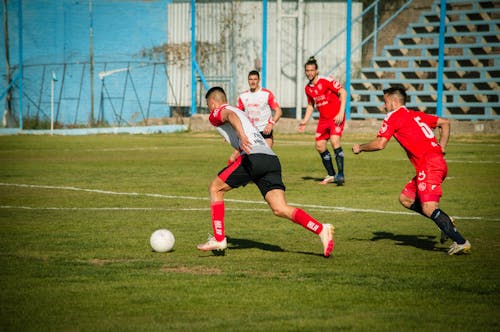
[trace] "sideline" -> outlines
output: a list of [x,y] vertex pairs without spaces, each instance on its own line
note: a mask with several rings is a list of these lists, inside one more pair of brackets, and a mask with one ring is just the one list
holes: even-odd
[[16,128],[0,128],[0,136],[4,135],[51,135],[76,136],[80,136],[102,134],[148,134],[169,133],[187,131],[187,125],[159,125],[157,126],[124,127],[94,128],[83,128],[67,129],[41,130],[24,130]]
[[[78,191],[101,194],[112,195],[134,196],[151,197],[158,198],[191,200],[209,201],[209,197],[201,197],[185,196],[158,194],[130,192],[120,192],[104,190],[83,188],[63,186],[37,185],[29,184],[4,183],[0,183],[0,186],[4,186],[45,189]],[[290,203],[289,204],[297,207],[314,209],[326,211],[349,212],[374,213],[381,214],[408,215],[416,215],[412,212],[400,211],[392,211],[372,209],[366,209],[318,205]],[[102,208],[59,208],[55,207],[51,208],[47,207],[5,206],[0,206],[3,209],[20,209],[61,210],[65,209],[72,210],[98,210]],[[452,217],[458,220],[483,220],[500,221],[500,218],[486,218],[471,216],[469,217],[457,216]],[[226,202],[234,202],[246,204],[268,204],[264,201],[241,200],[235,199],[225,199]],[[101,209],[114,210],[152,210],[156,208],[117,208],[109,207]],[[184,210],[188,211],[197,209],[176,208],[170,210]],[[244,210],[242,209],[232,209],[235,210]],[[254,211],[257,209],[248,209]],[[266,211],[269,209],[261,209]]]

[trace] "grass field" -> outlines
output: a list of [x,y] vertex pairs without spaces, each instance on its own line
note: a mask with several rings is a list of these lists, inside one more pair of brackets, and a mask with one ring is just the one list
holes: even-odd
[[[207,186],[226,161],[231,149],[214,133],[183,133],[167,135],[104,135],[84,137],[0,136],[0,301],[0,331],[457,331],[500,331],[500,136],[452,136],[448,150],[449,171],[440,208],[456,218],[459,230],[473,244],[472,254],[447,257],[448,243],[440,245],[438,228],[429,220],[403,209],[397,201],[400,191],[414,172],[402,149],[393,140],[383,152],[354,155],[349,151],[354,142],[364,142],[374,137],[345,135],[343,143],[346,154],[346,186],[318,186],[317,181],[325,175],[320,160],[314,149],[312,135],[276,135],[276,151],[281,159],[288,201],[303,208],[322,222],[331,222],[336,228],[336,247],[331,258],[323,258],[319,237],[286,220],[273,217],[253,184],[227,194],[226,230],[230,246],[224,258],[198,252],[195,246],[206,239],[211,230]],[[176,235],[174,252],[161,254],[151,252],[148,236],[157,228],[168,228]]]

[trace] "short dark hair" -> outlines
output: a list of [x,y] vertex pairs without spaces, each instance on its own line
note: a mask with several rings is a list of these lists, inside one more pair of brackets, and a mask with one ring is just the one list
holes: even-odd
[[403,99],[405,102],[407,97],[406,90],[403,86],[394,86],[383,90],[384,95],[386,94],[390,95],[397,94],[395,95],[400,95]]
[[308,65],[314,65],[317,70],[318,68],[318,66],[317,61],[314,56],[311,56],[307,61],[304,66],[305,68]]
[[227,97],[225,92],[223,88],[218,86],[217,86],[210,88],[207,92],[204,99],[207,99],[213,95],[214,98],[217,99],[221,99],[220,101],[224,102],[227,101]]
[[248,73],[248,77],[251,76],[255,75],[256,76],[260,79],[260,74],[257,70],[253,70]]

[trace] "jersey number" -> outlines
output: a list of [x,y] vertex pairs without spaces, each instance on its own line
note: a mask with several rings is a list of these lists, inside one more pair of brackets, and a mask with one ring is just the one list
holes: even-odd
[[427,123],[421,122],[421,118],[418,116],[414,118],[415,122],[418,124],[422,131],[425,136],[430,139],[435,137],[433,130],[426,124]]

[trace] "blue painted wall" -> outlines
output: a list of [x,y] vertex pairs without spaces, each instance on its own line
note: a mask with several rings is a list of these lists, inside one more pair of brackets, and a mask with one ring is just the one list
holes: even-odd
[[[46,120],[50,113],[51,83],[52,71],[56,76],[54,99],[57,121],[66,125],[88,123],[90,115],[90,28],[93,27],[94,71],[94,117],[97,121],[99,116],[107,123],[113,124],[136,123],[147,117],[152,118],[170,116],[170,108],[165,104],[167,89],[166,67],[162,65],[152,66],[153,62],[163,63],[164,59],[160,51],[154,57],[146,56],[154,48],[167,43],[167,5],[170,0],[129,1],[92,0],[92,15],[89,10],[89,1],[65,0],[44,0],[30,1],[24,0],[22,4],[23,55],[24,59],[24,85],[23,114]],[[14,0],[8,2],[9,53],[13,77],[19,71],[19,30],[18,7],[22,1]],[[7,88],[4,43],[2,37],[0,57],[1,92]],[[99,78],[99,72],[131,67],[129,72],[123,71],[107,76],[102,82]],[[17,87],[13,95],[14,115],[19,116]],[[4,35],[2,23],[0,33]],[[4,107],[5,98],[0,101]]]

